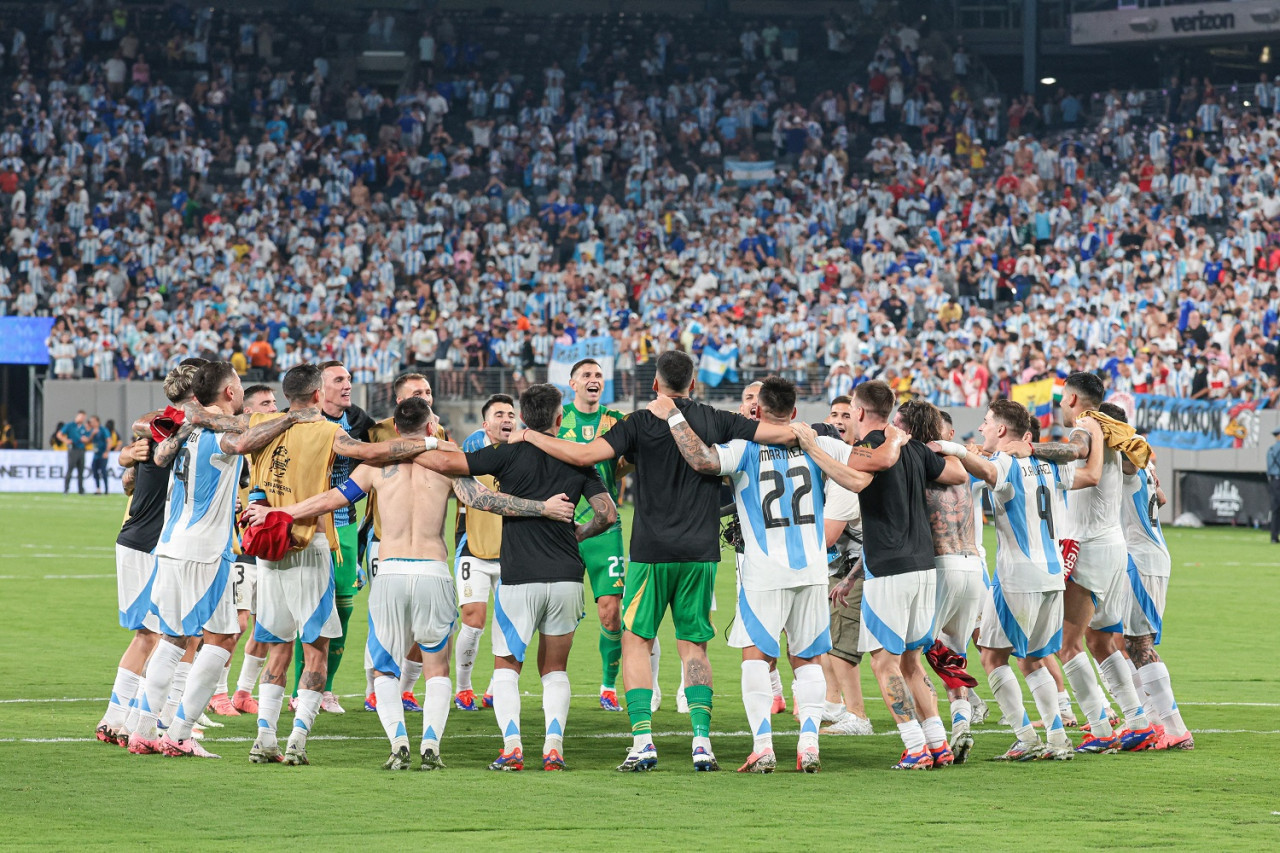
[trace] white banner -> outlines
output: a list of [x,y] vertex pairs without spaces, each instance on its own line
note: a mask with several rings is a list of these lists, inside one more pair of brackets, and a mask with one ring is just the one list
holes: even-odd
[[1280,2],[1243,2],[1225,3],[1215,2],[1199,6],[1182,4],[1162,7],[1130,8],[1088,13],[1073,13],[1070,18],[1071,44],[1080,45],[1167,41],[1200,38],[1219,38],[1247,35],[1256,36],[1280,31]]
[[[62,492],[67,465],[67,452],[47,450],[0,450],[0,492]],[[112,492],[122,493],[120,482],[124,470],[109,460],[107,470]],[[93,492],[93,482],[90,467],[95,454],[85,453],[85,487],[87,492]],[[78,477],[74,472],[69,486],[73,492],[78,490]]]

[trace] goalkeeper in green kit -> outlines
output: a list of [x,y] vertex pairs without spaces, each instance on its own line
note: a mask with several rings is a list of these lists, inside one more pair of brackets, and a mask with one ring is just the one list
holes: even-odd
[[[621,628],[620,605],[624,587],[625,559],[621,520],[604,532],[579,544],[589,583],[596,602],[600,625],[599,649],[602,662],[600,701],[601,708],[608,711],[621,711],[615,688],[621,654]],[[605,380],[602,368],[594,359],[584,359],[575,363],[570,372],[570,386],[574,393],[573,401],[565,406],[557,438],[587,444],[625,419],[626,415],[600,405]],[[595,465],[610,495],[617,502],[622,463],[618,460],[610,459]],[[589,521],[593,514],[590,504],[584,500],[579,503],[575,519],[576,525]]]

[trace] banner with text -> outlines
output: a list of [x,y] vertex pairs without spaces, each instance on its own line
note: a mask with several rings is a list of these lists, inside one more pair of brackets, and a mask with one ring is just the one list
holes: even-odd
[[1152,446],[1191,450],[1225,449],[1258,446],[1259,419],[1256,410],[1257,402],[1208,401],[1140,394],[1136,394],[1120,403],[1127,411],[1132,400],[1131,422],[1138,433],[1144,435]]
[[1268,488],[1264,475],[1259,474],[1183,472],[1180,481],[1181,511],[1192,513],[1204,523],[1265,526],[1270,520],[1270,502]]
[[614,377],[615,343],[612,337],[606,335],[581,339],[571,344],[556,344],[553,349],[548,371],[548,381],[560,389],[567,403],[572,401],[574,393],[569,384],[571,367],[578,361],[589,358],[596,360],[599,364],[604,377],[604,385],[600,399],[600,404],[608,404],[614,402]]
[[[0,492],[62,492],[67,466],[67,452],[51,450],[0,450]],[[109,460],[107,470],[112,492],[122,492],[120,482],[124,470]],[[92,492],[93,486],[90,465],[94,457],[94,453],[85,453],[85,488]],[[69,485],[74,492],[79,488],[78,475],[74,471]]]

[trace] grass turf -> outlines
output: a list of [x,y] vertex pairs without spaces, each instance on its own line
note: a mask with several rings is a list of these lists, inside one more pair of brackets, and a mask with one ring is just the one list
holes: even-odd
[[[661,759],[656,772],[623,776],[613,771],[629,741],[627,718],[598,709],[599,664],[595,610],[589,606],[570,665],[574,696],[566,744],[569,773],[495,774],[483,769],[502,746],[490,712],[452,712],[442,749],[448,770],[432,774],[382,772],[387,745],[376,715],[361,711],[366,597],[360,596],[337,688],[349,713],[320,716],[309,751],[312,767],[254,766],[245,760],[255,721],[241,716],[210,732],[205,745],[224,756],[218,763],[131,756],[92,740],[127,635],[116,623],[113,541],[125,505],[120,497],[0,495],[0,511],[10,532],[0,564],[0,589],[7,611],[0,630],[0,809],[5,816],[3,848],[267,848],[518,845],[527,849],[595,849],[629,845],[722,848],[756,845],[818,849],[853,842],[888,849],[957,844],[995,850],[1041,848],[1053,839],[1066,847],[1266,848],[1280,844],[1280,799],[1277,795],[1280,697],[1266,639],[1280,585],[1280,553],[1259,530],[1168,530],[1174,565],[1163,647],[1184,717],[1197,736],[1195,752],[1082,757],[1073,762],[1007,766],[984,761],[1006,749],[1012,735],[992,723],[982,727],[969,765],[924,774],[890,773],[901,747],[868,670],[863,683],[877,737],[823,737],[823,772],[815,777],[789,772],[797,727],[790,716],[774,717],[781,771],[769,777],[693,773],[688,757],[688,718],[673,711],[678,668],[670,626],[664,626],[663,707],[653,721]],[[716,677],[715,750],[728,772],[751,750],[739,693],[738,656],[719,637],[709,649]],[[525,748],[532,759],[541,745],[540,684],[532,670],[523,675]],[[719,579],[717,626],[723,632],[731,616],[733,573],[726,568]],[[491,668],[487,633],[474,680],[483,688]],[[408,715],[415,750],[420,718]],[[241,650],[236,650],[231,683],[239,673]]]

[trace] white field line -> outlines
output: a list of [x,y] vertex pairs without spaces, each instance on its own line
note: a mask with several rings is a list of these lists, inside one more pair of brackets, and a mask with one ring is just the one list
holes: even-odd
[[[54,738],[0,738],[0,744],[16,743],[31,744],[97,743],[96,737],[58,737]],[[310,735],[307,742],[322,741],[347,742],[372,741],[386,741],[386,736]],[[1229,734],[1280,735],[1280,730],[1208,729],[1189,729],[1194,734]],[[633,735],[629,732],[570,735],[567,739],[630,739]],[[206,734],[202,743],[253,743],[255,738],[244,736],[216,737]],[[491,733],[448,734],[444,740],[477,739],[497,739],[498,735]],[[655,738],[692,737],[692,731],[664,731],[651,734]],[[712,731],[710,737],[751,737],[751,731]],[[873,737],[899,737],[899,733],[895,730],[874,733]],[[800,735],[798,730],[776,731],[772,734],[784,737]],[[974,729],[976,734],[989,734],[998,735],[1000,730],[988,728]],[[868,736],[847,736],[831,735],[826,737],[859,738]]]

